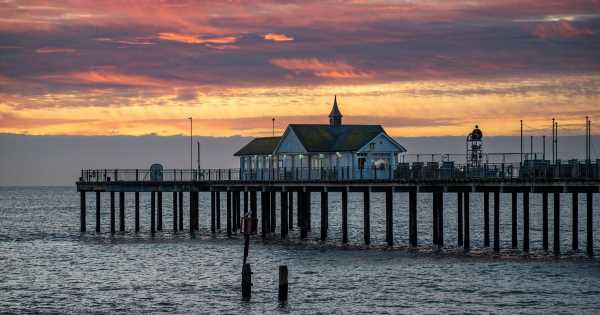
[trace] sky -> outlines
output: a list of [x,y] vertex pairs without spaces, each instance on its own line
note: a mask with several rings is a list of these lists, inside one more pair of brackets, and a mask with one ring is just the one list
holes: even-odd
[[218,137],[271,135],[271,118],[275,116],[277,134],[290,123],[325,123],[335,94],[346,123],[383,124],[390,135],[400,137],[465,135],[478,123],[487,135],[518,135],[520,118],[529,134],[550,134],[550,118],[557,117],[561,134],[583,134],[586,114],[594,121],[600,120],[600,1],[558,0],[433,1],[429,0],[279,1],[65,1],[30,1],[0,0],[0,133],[36,135],[106,136],[115,135],[183,135],[189,133],[189,117],[193,117],[195,135]]

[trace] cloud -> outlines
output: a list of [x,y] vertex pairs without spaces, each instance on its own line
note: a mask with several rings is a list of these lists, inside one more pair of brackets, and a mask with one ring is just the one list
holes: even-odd
[[93,84],[110,85],[129,86],[152,87],[165,87],[173,83],[143,75],[129,74],[117,72],[110,70],[90,70],[90,71],[66,73],[67,74],[50,75],[42,76],[41,79],[65,83],[76,84]]
[[594,35],[594,33],[591,29],[585,28],[578,28],[573,25],[573,23],[562,20],[564,21],[537,23],[531,33],[535,36],[543,39],[552,38],[573,38],[583,36],[587,36]]
[[36,53],[41,54],[61,53],[74,53],[78,50],[70,48],[61,48],[43,47],[45,48],[40,48],[36,49]]
[[94,39],[99,42],[111,43],[115,43],[129,45],[152,45],[155,43],[151,42],[148,38],[143,38],[121,39],[116,39],[104,37]]
[[342,61],[325,61],[314,58],[277,58],[270,61],[275,66],[298,73],[308,72],[318,77],[338,79],[349,79],[372,78],[375,75],[371,72],[357,70],[351,65]]
[[292,41],[294,40],[294,38],[286,35],[285,34],[269,33],[267,34],[265,34],[263,38],[266,40],[271,41],[279,42]]
[[231,44],[236,42],[238,38],[231,36],[210,38],[203,39],[199,37],[194,35],[174,33],[163,32],[158,34],[159,39],[167,41],[171,41],[188,44]]

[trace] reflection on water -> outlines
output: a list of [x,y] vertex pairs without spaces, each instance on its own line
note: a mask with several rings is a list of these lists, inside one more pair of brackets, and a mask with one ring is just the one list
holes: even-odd
[[[544,313],[571,312],[598,313],[600,294],[600,265],[598,258],[590,259],[579,253],[569,253],[571,229],[570,195],[564,195],[561,210],[561,248],[566,254],[557,260],[541,251],[541,196],[531,195],[531,258],[510,250],[510,196],[502,195],[501,220],[502,255],[496,256],[481,247],[483,243],[480,195],[473,194],[471,199],[472,245],[474,249],[467,257],[456,247],[455,194],[445,196],[445,239],[447,247],[441,252],[431,250],[431,195],[419,194],[419,250],[407,250],[408,238],[407,195],[395,194],[394,221],[396,246],[392,250],[385,246],[383,194],[373,194],[371,214],[372,244],[368,249],[362,245],[362,194],[350,194],[349,221],[349,246],[341,246],[340,207],[338,194],[330,194],[329,241],[319,243],[319,194],[313,194],[312,229],[311,240],[298,242],[298,228],[293,231],[289,241],[253,239],[249,259],[254,272],[252,299],[248,304],[241,301],[241,263],[243,244],[240,237],[210,236],[208,232],[208,194],[201,194],[201,233],[193,238],[188,232],[173,233],[169,229],[152,236],[147,232],[149,225],[149,195],[141,194],[141,233],[79,233],[79,197],[74,188],[0,188],[0,310],[7,312],[37,311],[42,312],[228,312],[232,313],[249,312],[385,312],[422,313],[455,312]],[[290,301],[285,307],[277,304],[277,267],[286,263],[290,271]],[[171,194],[164,193],[164,227],[171,227]],[[94,227],[94,196],[88,194],[88,231]],[[133,194],[127,200],[127,231],[133,231]],[[108,230],[108,194],[103,194],[103,232]],[[580,247],[585,249],[585,215],[580,220]],[[599,211],[595,210],[595,231],[599,231]],[[599,232],[595,234],[596,253],[600,252]],[[580,214],[585,208],[585,198],[581,197]],[[549,231],[553,230],[550,210]]]

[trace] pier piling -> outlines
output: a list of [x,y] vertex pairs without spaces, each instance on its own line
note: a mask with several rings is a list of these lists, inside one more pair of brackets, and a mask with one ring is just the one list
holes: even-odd
[[140,228],[139,213],[139,192],[135,192],[134,195],[135,208],[134,213],[134,221],[135,228],[134,226],[135,232],[139,232]]
[[484,225],[484,247],[489,247],[490,245],[490,237],[489,228],[490,230],[489,223],[489,192],[484,192],[484,211],[483,215]]
[[184,223],[183,225],[184,219],[183,213],[184,203],[183,192],[179,192],[178,195],[179,203],[178,201],[179,212],[178,217],[179,223],[178,221],[179,226],[179,230],[182,231],[184,230]]
[[462,192],[457,192],[457,246],[462,248],[463,244],[463,196]]
[[543,248],[546,252],[548,249],[548,192],[543,192],[542,195],[542,242]]
[[438,224],[439,220],[438,215],[438,205],[439,199],[437,193],[438,192],[433,192],[432,195],[432,237],[433,245],[437,245],[438,243],[438,233],[439,229]]
[[386,241],[388,245],[389,246],[393,246],[393,192],[391,188],[387,190],[386,189],[385,195],[386,217]]
[[270,227],[269,231],[272,233],[276,233],[276,196],[277,192],[273,191],[270,194]]
[[216,207],[216,226],[217,230],[221,231],[221,196],[219,191],[215,191]]
[[110,231],[111,233],[115,233],[115,194],[114,192],[110,192]]
[[80,191],[80,232],[86,232],[86,194],[83,190],[81,193]]
[[215,192],[213,191],[211,191],[211,212],[210,216],[211,224],[210,222],[211,229],[211,233],[213,233],[213,235],[216,231],[216,227],[215,223],[216,223],[215,219],[216,207]]
[[363,222],[364,226],[364,241],[366,245],[370,245],[370,190],[366,190],[368,191],[363,192],[363,204],[364,218]]
[[261,191],[261,219],[260,217],[261,223],[261,234],[264,239],[265,237],[266,239],[268,223],[267,225],[268,208],[269,206],[268,201],[269,199],[268,192],[264,191]]
[[305,208],[305,222],[307,230],[307,231],[311,231],[312,222],[312,218],[311,213],[312,215],[312,209],[311,192],[307,190],[305,196],[306,207]]
[[578,193],[573,191],[572,196],[572,250],[577,252],[578,248],[578,235],[579,231],[578,218],[578,205],[579,207]]
[[162,192],[158,191],[160,192],[157,192],[157,229],[158,231],[162,231],[163,223],[163,211]]
[[227,191],[226,194],[226,228],[227,236],[230,237],[232,232],[232,212],[232,195],[231,191]]
[[250,204],[251,216],[253,224],[252,228],[252,232],[255,233],[257,232],[257,219],[258,215],[257,200],[257,192],[255,191],[251,191],[250,194]]
[[288,194],[288,204],[287,202],[288,210],[288,220],[289,220],[288,224],[289,230],[293,230],[294,229],[293,218],[294,211],[293,210],[294,202],[293,191],[289,191]]
[[287,266],[283,265],[279,267],[279,284],[278,297],[278,302],[283,303],[287,302],[288,298],[288,270]]
[[554,194],[554,232],[553,247],[554,255],[560,255],[560,193],[556,192]]
[[467,191],[465,192],[464,193],[464,217],[463,215],[464,223],[464,246],[463,246],[466,251],[470,250],[470,217],[470,205],[469,194],[471,194]]
[[189,192],[189,229],[190,233],[193,233],[195,229],[194,222],[194,199],[193,192]]
[[95,229],[98,234],[101,230],[101,193],[98,191],[96,191],[96,208],[95,225],[96,223]]
[[494,251],[499,253],[500,249],[500,192],[495,190],[494,195],[494,219],[493,217],[494,223]]
[[409,190],[409,242],[411,247],[417,247],[418,243],[417,230],[417,194],[416,190]]
[[348,241],[348,215],[347,217],[348,209],[348,191],[347,187],[344,187],[341,198],[342,216],[342,243],[346,244]]
[[151,193],[151,233],[155,233],[156,229],[155,224],[155,193],[153,190]]
[[177,219],[178,211],[178,204],[177,206],[178,200],[178,196],[177,192],[172,192],[172,198],[173,210],[172,215],[173,227],[173,231],[175,231],[175,233],[178,229],[178,217]]
[[280,199],[281,211],[280,215],[281,223],[281,239],[285,239],[287,238],[288,230],[288,194],[285,190],[280,193]]
[[592,192],[587,192],[586,197],[587,214],[586,219],[587,219],[586,226],[586,236],[587,240],[586,245],[586,251],[588,256],[593,256],[593,196]]
[[243,265],[242,274],[242,299],[245,301],[249,301],[251,298],[252,277],[252,273],[250,265],[251,264],[245,264]]
[[298,221],[300,225],[301,235],[301,239],[306,239],[307,235],[307,229],[308,231],[307,224],[307,196],[309,193],[304,190],[300,192],[298,192],[298,214],[299,216]]
[[328,223],[328,192],[326,191],[322,191],[321,194],[321,241],[325,241],[327,237]]
[[444,246],[444,219],[443,221],[444,205],[443,198],[444,194],[443,191],[441,191],[437,193],[438,197],[437,208],[437,225],[438,229],[437,236],[437,244],[440,249]]
[[122,232],[126,231],[125,230],[125,192],[119,192],[119,230]]
[[530,252],[529,251],[529,193],[530,192],[527,191],[523,192],[523,251],[526,253]]
[[517,232],[517,192],[512,192],[511,197],[511,202],[512,206],[511,213],[511,246],[514,250],[518,247]]

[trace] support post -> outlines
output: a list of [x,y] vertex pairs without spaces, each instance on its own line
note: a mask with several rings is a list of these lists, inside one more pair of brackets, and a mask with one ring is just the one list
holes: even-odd
[[393,246],[393,192],[392,187],[385,192],[386,212],[386,241],[388,245],[389,246]]
[[483,217],[484,221],[484,247],[489,247],[490,245],[490,237],[489,228],[490,230],[489,223],[489,192],[484,192],[484,213]]
[[194,222],[194,199],[193,192],[190,191],[189,194],[189,229],[190,233],[193,233],[195,229]]
[[305,191],[304,187],[303,190],[298,192],[298,213],[300,216],[299,221],[301,232],[301,239],[306,239],[307,235],[307,230],[306,217],[307,209],[306,211],[307,205],[307,200],[306,202],[308,192]]
[[252,232],[255,233],[257,232],[257,220],[258,216],[257,197],[257,192],[255,191],[251,191],[250,194],[250,209],[252,213],[251,216],[253,220]]
[[221,231],[221,196],[219,191],[215,191],[216,205],[216,226],[217,230]]
[[462,247],[463,245],[463,196],[462,192],[457,192],[457,229],[458,247]]
[[[243,196],[243,216],[244,216],[248,213],[249,209],[249,204],[248,191],[244,191]],[[243,224],[241,220],[241,217],[240,220],[240,224]],[[241,227],[240,228],[241,230]]]
[[175,231],[176,233],[178,226],[178,217],[177,219],[178,211],[177,213],[178,207],[178,196],[177,192],[172,192],[172,196],[173,210],[172,214],[173,222],[173,231]]
[[270,194],[270,232],[275,234],[276,230],[276,191],[272,191]]
[[529,252],[529,193],[530,192],[527,191],[523,192],[523,251],[527,253]]
[[500,249],[500,192],[495,190],[494,195],[494,219],[493,217],[494,223],[494,251],[499,253]]
[[443,191],[441,191],[437,193],[438,197],[437,208],[437,225],[438,229],[437,236],[437,244],[440,249],[444,246],[444,225],[443,214],[444,212]]
[[119,192],[119,229],[121,232],[125,231],[125,193],[123,192]]
[[214,233],[216,232],[215,217],[216,207],[215,192],[213,191],[211,191],[211,233],[215,234]]
[[156,229],[155,222],[155,216],[156,218],[155,209],[156,206],[155,201],[155,193],[153,190],[151,193],[151,233],[155,233]]
[[98,191],[96,191],[96,219],[95,221],[96,225],[95,229],[98,234],[101,230],[101,193]]
[[287,302],[288,298],[288,270],[287,266],[283,265],[279,267],[279,282],[278,299],[280,303],[284,303]]
[[158,231],[162,231],[163,215],[163,209],[162,204],[163,206],[162,199],[162,192],[158,191],[160,192],[157,192],[157,229]]
[[297,195],[297,215],[296,213],[297,218],[296,219],[298,228],[301,228],[304,222],[303,220],[302,211],[304,211],[304,207],[302,203],[303,202],[300,196],[300,192],[298,192]]
[[263,238],[266,238],[267,233],[267,229],[268,223],[267,225],[268,208],[269,206],[268,202],[269,198],[268,193],[269,192],[261,191],[261,234]]
[[178,206],[179,208],[178,221],[179,219],[179,230],[182,231],[184,230],[184,223],[183,225],[184,219],[183,212],[184,204],[184,200],[183,195],[184,195],[182,191],[181,190],[178,194],[179,202]]
[[252,273],[250,265],[251,264],[245,264],[243,265],[242,274],[242,299],[245,301],[250,301],[251,297],[252,277]]
[[577,252],[578,248],[578,235],[579,231],[578,220],[578,204],[579,206],[578,193],[573,191],[572,196],[572,250]]
[[293,191],[289,191],[288,193],[288,197],[289,197],[287,205],[288,205],[288,215],[289,225],[288,223],[289,230],[293,230],[294,228],[293,220],[294,216],[293,217],[294,211],[293,212],[294,206],[294,204]]
[[511,244],[513,249],[515,249],[518,247],[517,232],[517,192],[512,192],[511,197],[512,208],[511,211]]
[[135,192],[134,196],[135,200],[135,211],[134,218],[135,232],[139,232],[140,228],[139,211],[139,192]]
[[370,245],[370,189],[364,192],[363,193],[363,202],[364,218],[363,222],[364,226],[364,241],[366,245]]
[[438,204],[439,200],[438,197],[437,192],[434,191],[432,194],[432,242],[434,246],[438,244]]
[[469,196],[470,192],[466,191],[468,192],[464,192],[464,248],[466,251],[470,250],[470,203]]
[[546,252],[548,249],[548,192],[543,192],[542,195],[542,242],[543,248]]
[[588,256],[593,256],[593,196],[592,192],[587,192],[586,197],[587,214],[586,231],[587,237],[586,235],[587,240],[586,245],[586,251]]
[[327,237],[328,223],[328,192],[326,191],[322,191],[321,194],[321,241],[325,241]]
[[305,203],[306,205],[304,214],[305,218],[304,224],[306,224],[307,231],[311,231],[312,221],[312,215],[311,217],[312,209],[311,192],[307,190],[305,196]]
[[228,190],[226,193],[226,226],[227,236],[230,237],[232,232],[232,228],[231,224],[232,218],[232,212],[231,214],[232,208],[232,196],[231,191]]
[[281,191],[280,196],[281,212],[280,216],[281,222],[281,236],[282,240],[287,238],[288,230],[288,192],[284,191]]
[[80,232],[86,232],[86,195],[85,191],[81,191],[80,194]]
[[342,192],[341,200],[342,204],[342,243],[346,244],[347,242],[348,244],[348,214],[347,216],[348,210],[348,190],[346,186]]
[[415,247],[418,245],[417,228],[417,194],[416,189],[409,191],[409,240],[411,247]]
[[554,255],[560,255],[560,193],[556,192],[554,194],[554,205],[553,203],[554,211],[554,232],[553,247]]
[[234,233],[237,232],[238,228],[238,215],[240,207],[240,192],[238,191],[233,191],[232,194],[232,199],[233,203],[232,208],[232,230]]
[[114,192],[110,192],[110,229],[111,233],[115,233],[115,194]]

